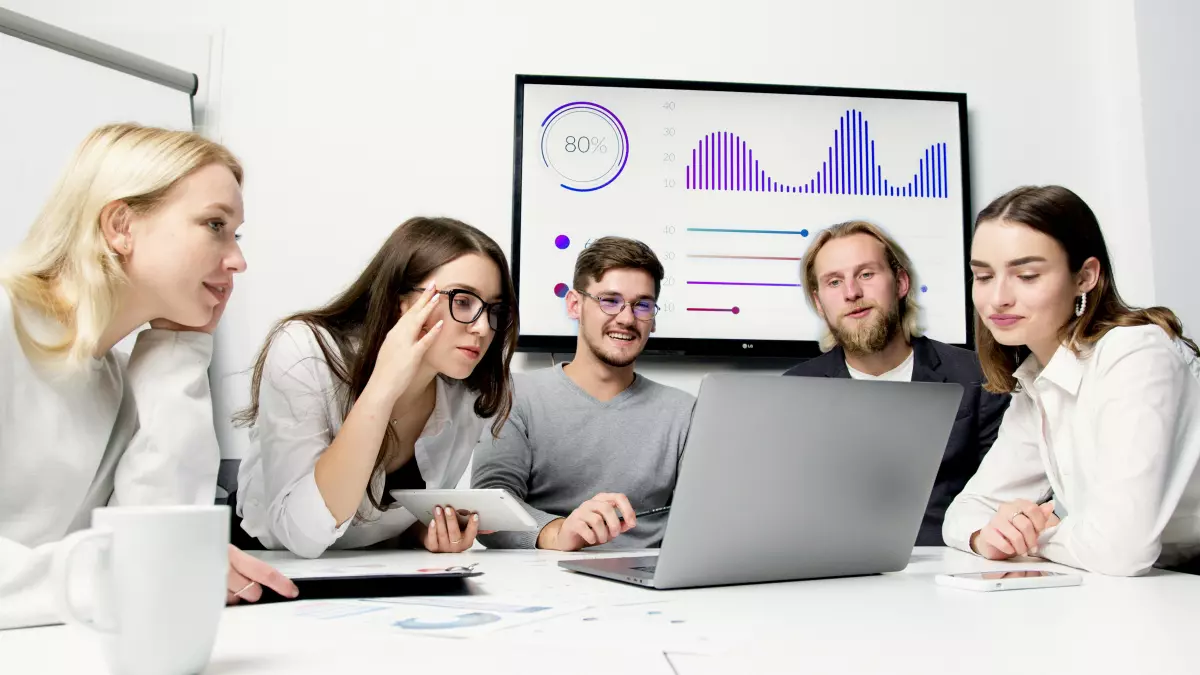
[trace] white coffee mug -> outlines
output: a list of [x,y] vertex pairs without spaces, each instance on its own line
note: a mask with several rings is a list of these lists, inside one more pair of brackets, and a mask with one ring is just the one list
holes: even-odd
[[[93,511],[92,527],[69,535],[55,553],[52,570],[60,615],[69,623],[85,626],[99,632],[112,675],[189,675],[202,672],[209,661],[226,594],[228,566],[229,511],[227,506],[100,507]],[[94,600],[89,617],[71,598],[72,585],[78,587],[79,575],[94,588]],[[83,567],[78,565],[79,553],[93,547],[97,548],[99,565]]]

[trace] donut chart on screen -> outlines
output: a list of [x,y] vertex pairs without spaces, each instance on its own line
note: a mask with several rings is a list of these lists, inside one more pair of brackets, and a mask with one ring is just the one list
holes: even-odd
[[629,151],[628,136],[619,118],[604,106],[588,101],[575,101],[556,107],[542,121],[541,152],[544,165],[555,173],[561,181],[560,187],[577,192],[590,192],[604,188],[617,179],[625,168]]

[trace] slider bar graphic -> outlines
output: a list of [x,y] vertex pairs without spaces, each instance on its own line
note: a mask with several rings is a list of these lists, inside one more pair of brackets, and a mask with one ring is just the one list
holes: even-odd
[[714,259],[730,259],[753,260],[795,261],[801,261],[802,257],[765,256],[733,255],[705,254],[688,254],[687,258]]
[[800,287],[800,283],[782,283],[760,282],[717,281],[694,281],[690,280],[685,282],[690,285],[719,285],[742,286],[786,287]]

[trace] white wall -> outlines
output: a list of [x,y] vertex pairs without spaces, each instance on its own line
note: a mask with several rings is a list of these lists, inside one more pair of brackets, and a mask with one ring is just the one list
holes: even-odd
[[198,125],[206,129],[219,91],[220,51],[223,12],[217,6],[179,1],[159,2],[152,0],[106,0],[98,3],[85,0],[0,0],[0,6],[28,16],[199,75],[200,88],[195,98]]
[[1200,179],[1200,123],[1200,39],[1200,4],[1192,0],[1136,0],[1136,22],[1150,210],[1153,226],[1155,301],[1176,310],[1192,337],[1200,337],[1200,287],[1195,278],[1196,252],[1200,250],[1200,229],[1197,225],[1195,180]]
[[[218,333],[217,406],[224,415],[246,400],[244,373],[269,325],[284,312],[320,303],[351,278],[396,223],[413,214],[450,214],[483,228],[507,248],[510,240],[513,78],[516,72],[964,91],[969,95],[974,208],[1018,184],[1055,182],[1070,186],[1091,203],[1103,222],[1126,296],[1137,304],[1154,301],[1152,255],[1132,0],[1015,0],[1005,3],[967,3],[951,0],[802,2],[661,0],[653,3],[619,0],[607,3],[520,2],[240,2],[205,6],[138,0],[28,0],[0,3],[130,49],[157,41],[156,31],[195,22],[197,35],[223,35],[219,96],[212,105],[209,129],[242,157],[248,167],[245,251],[250,263]],[[705,371],[725,364],[654,362],[642,367],[649,376],[693,391]],[[225,432],[225,452],[240,454],[242,435]],[[548,357],[535,356],[531,365],[549,364]],[[169,54],[144,52],[170,62]]]

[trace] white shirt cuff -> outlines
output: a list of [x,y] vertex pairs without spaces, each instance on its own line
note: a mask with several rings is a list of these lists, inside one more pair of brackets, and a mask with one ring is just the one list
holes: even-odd
[[137,352],[177,345],[187,349],[203,362],[205,369],[209,364],[212,357],[214,345],[214,339],[212,334],[196,331],[179,331],[164,329],[147,329],[138,333],[134,349]]
[[[947,546],[975,555],[979,555],[971,547],[970,539],[974,534],[984,528],[995,514],[979,512],[981,513],[960,513],[948,514],[943,529],[943,538]],[[964,505],[962,509],[966,510],[970,506]]]
[[327,507],[315,481],[315,474],[309,471],[283,500],[285,525],[290,531],[284,534],[282,543],[293,552],[303,557],[318,557],[345,533],[353,521],[353,517],[349,518],[339,526]]

